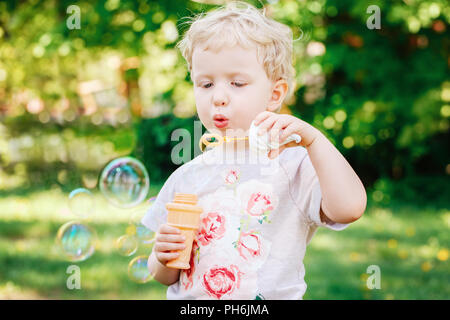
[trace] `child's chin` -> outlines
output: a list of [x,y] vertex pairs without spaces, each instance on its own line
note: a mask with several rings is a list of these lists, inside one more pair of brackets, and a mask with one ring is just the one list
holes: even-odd
[[227,128],[227,130],[225,132],[226,136],[232,138],[242,138],[248,136],[248,130],[246,131],[242,129],[233,129]]

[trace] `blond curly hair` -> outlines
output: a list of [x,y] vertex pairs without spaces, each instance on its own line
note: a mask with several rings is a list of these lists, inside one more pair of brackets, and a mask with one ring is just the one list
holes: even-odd
[[217,51],[225,46],[231,47],[237,44],[244,48],[257,48],[257,58],[261,61],[268,78],[274,82],[281,79],[287,80],[288,90],[285,100],[291,97],[294,87],[295,71],[292,64],[293,44],[293,36],[292,31],[288,26],[267,17],[263,11],[256,8],[250,4],[240,1],[234,1],[206,13],[200,13],[184,22],[191,25],[182,38],[175,46],[180,49],[182,55],[186,61],[189,71],[192,76],[192,57],[194,48],[200,44]]

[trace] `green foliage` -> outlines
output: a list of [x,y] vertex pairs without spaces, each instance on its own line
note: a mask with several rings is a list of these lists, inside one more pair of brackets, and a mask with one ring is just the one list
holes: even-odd
[[[322,96],[318,96],[311,105],[302,101],[308,90],[315,86],[307,84],[297,92],[298,101],[292,108],[293,112],[324,131],[362,176],[367,185],[383,176],[396,179],[421,174],[445,174],[448,158],[449,123],[448,114],[443,114],[442,110],[449,102],[448,94],[449,78],[447,57],[450,14],[445,1],[396,2],[388,1],[329,1],[315,2],[322,4],[322,10],[312,19],[318,21],[315,27],[322,26],[326,29],[326,37],[322,38],[311,31],[312,40],[325,42],[326,52],[322,57],[314,57],[310,62],[310,70],[313,63],[318,63],[325,76]],[[381,10],[381,30],[371,30],[366,27],[366,21],[369,15],[366,11],[367,6],[377,4]],[[338,113],[344,114],[344,120],[339,120]]]
[[[186,129],[185,133],[188,133],[189,139],[188,146],[190,146],[190,158],[188,154],[185,158],[193,159],[198,151],[198,147],[191,142],[194,141],[194,121],[199,121],[198,118],[177,118],[167,114],[158,118],[150,119],[143,119],[135,125],[135,129],[137,136],[137,148],[134,150],[133,155],[142,159],[147,169],[149,170],[151,179],[160,183],[167,179],[170,174],[179,166],[172,161],[172,151],[175,145],[182,143],[184,138],[180,137],[176,137],[172,138],[172,133],[176,130],[181,128]],[[178,156],[183,157],[182,151]],[[177,140],[172,141],[172,139],[181,139]]]
[[[297,85],[295,95],[289,106],[293,114],[305,120],[324,132],[349,161],[367,186],[371,186],[379,179],[401,179],[424,175],[448,175],[450,96],[449,67],[448,63],[450,10],[445,0],[405,1],[386,1],[315,0],[311,1],[280,0],[269,5],[264,1],[248,1],[258,7],[267,4],[267,14],[291,27],[294,35],[294,60],[297,73]],[[115,150],[134,149],[133,154],[145,162],[155,181],[166,178],[178,165],[171,162],[171,133],[178,128],[192,129],[195,109],[191,83],[185,64],[175,45],[186,29],[185,17],[217,7],[190,1],[153,1],[83,0],[76,3],[81,11],[81,29],[69,30],[66,25],[68,7],[73,4],[70,0],[7,1],[0,3],[0,119],[9,131],[10,117],[26,125],[29,117],[40,117],[26,113],[26,102],[20,93],[27,92],[28,98],[39,97],[45,101],[44,111],[51,120],[44,126],[37,122],[21,127],[20,135],[52,132],[54,123],[60,123],[59,130],[68,126],[78,133],[90,117],[82,114],[77,89],[80,82],[99,79],[111,87],[118,87],[120,81],[136,81],[143,109],[154,110],[158,104],[167,106],[167,114],[155,119],[133,119],[134,127],[128,126],[128,133],[121,134],[113,141]],[[120,75],[109,66],[130,57],[138,57],[141,63],[138,69],[127,70]],[[370,30],[366,25],[369,5],[379,5],[381,29]],[[63,115],[76,120],[60,122],[56,116],[61,98],[70,101],[70,107]],[[89,131],[93,135],[102,135],[104,124],[98,124]],[[131,95],[127,105],[134,107],[136,102]],[[128,140],[131,134],[136,136],[137,144]],[[310,50],[314,45],[322,50]],[[109,131],[117,129],[110,126]]]
[[448,182],[448,178],[444,176],[410,176],[398,181],[386,178],[379,179],[373,186],[372,200],[379,205],[386,206],[392,203],[400,203],[404,202],[409,203],[413,203],[421,206],[432,205],[436,207],[447,208],[449,204],[448,199],[448,194],[450,194],[450,185]]
[[130,154],[135,147],[136,139],[133,131],[127,126],[96,126],[85,118],[75,123],[71,122],[62,124],[56,123],[43,124],[30,114],[26,114],[20,117],[6,118],[0,126],[0,133],[2,128],[8,128],[0,136],[0,146],[5,145],[0,155],[0,196],[18,192],[25,193],[34,190],[45,189],[55,185],[60,187],[66,192],[70,192],[74,184],[78,187],[83,185],[83,177],[87,177],[95,183],[102,169],[112,159]]

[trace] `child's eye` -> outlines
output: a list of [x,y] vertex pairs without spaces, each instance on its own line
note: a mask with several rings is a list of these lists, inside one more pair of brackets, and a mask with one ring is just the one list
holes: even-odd
[[[246,85],[246,83],[243,83],[234,81],[233,80],[232,85],[235,85],[237,87],[242,87]],[[212,83],[209,83],[202,85],[202,88],[210,88],[212,85]]]
[[232,82],[238,87],[242,87],[246,85],[245,83],[236,82]]

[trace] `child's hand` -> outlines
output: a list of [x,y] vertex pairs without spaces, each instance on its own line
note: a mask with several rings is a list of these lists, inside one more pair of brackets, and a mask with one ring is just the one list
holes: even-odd
[[291,142],[281,146],[276,150],[271,150],[269,154],[269,158],[273,159],[281,153],[285,148],[295,146],[302,146],[307,147],[312,144],[312,143],[320,132],[320,131],[315,128],[304,121],[291,115],[285,114],[279,114],[267,111],[259,113],[255,118],[254,121],[255,126],[258,126],[258,135],[262,135],[266,131],[270,131],[269,138],[270,136],[270,141],[277,141],[281,143],[291,135],[294,134],[299,134],[302,139],[300,143]]
[[179,252],[171,252],[177,250],[182,250],[186,247],[184,243],[185,239],[181,234],[180,230],[167,224],[162,224],[158,230],[155,241],[154,247],[155,255],[157,259],[161,264],[166,265],[170,261],[179,257]]

